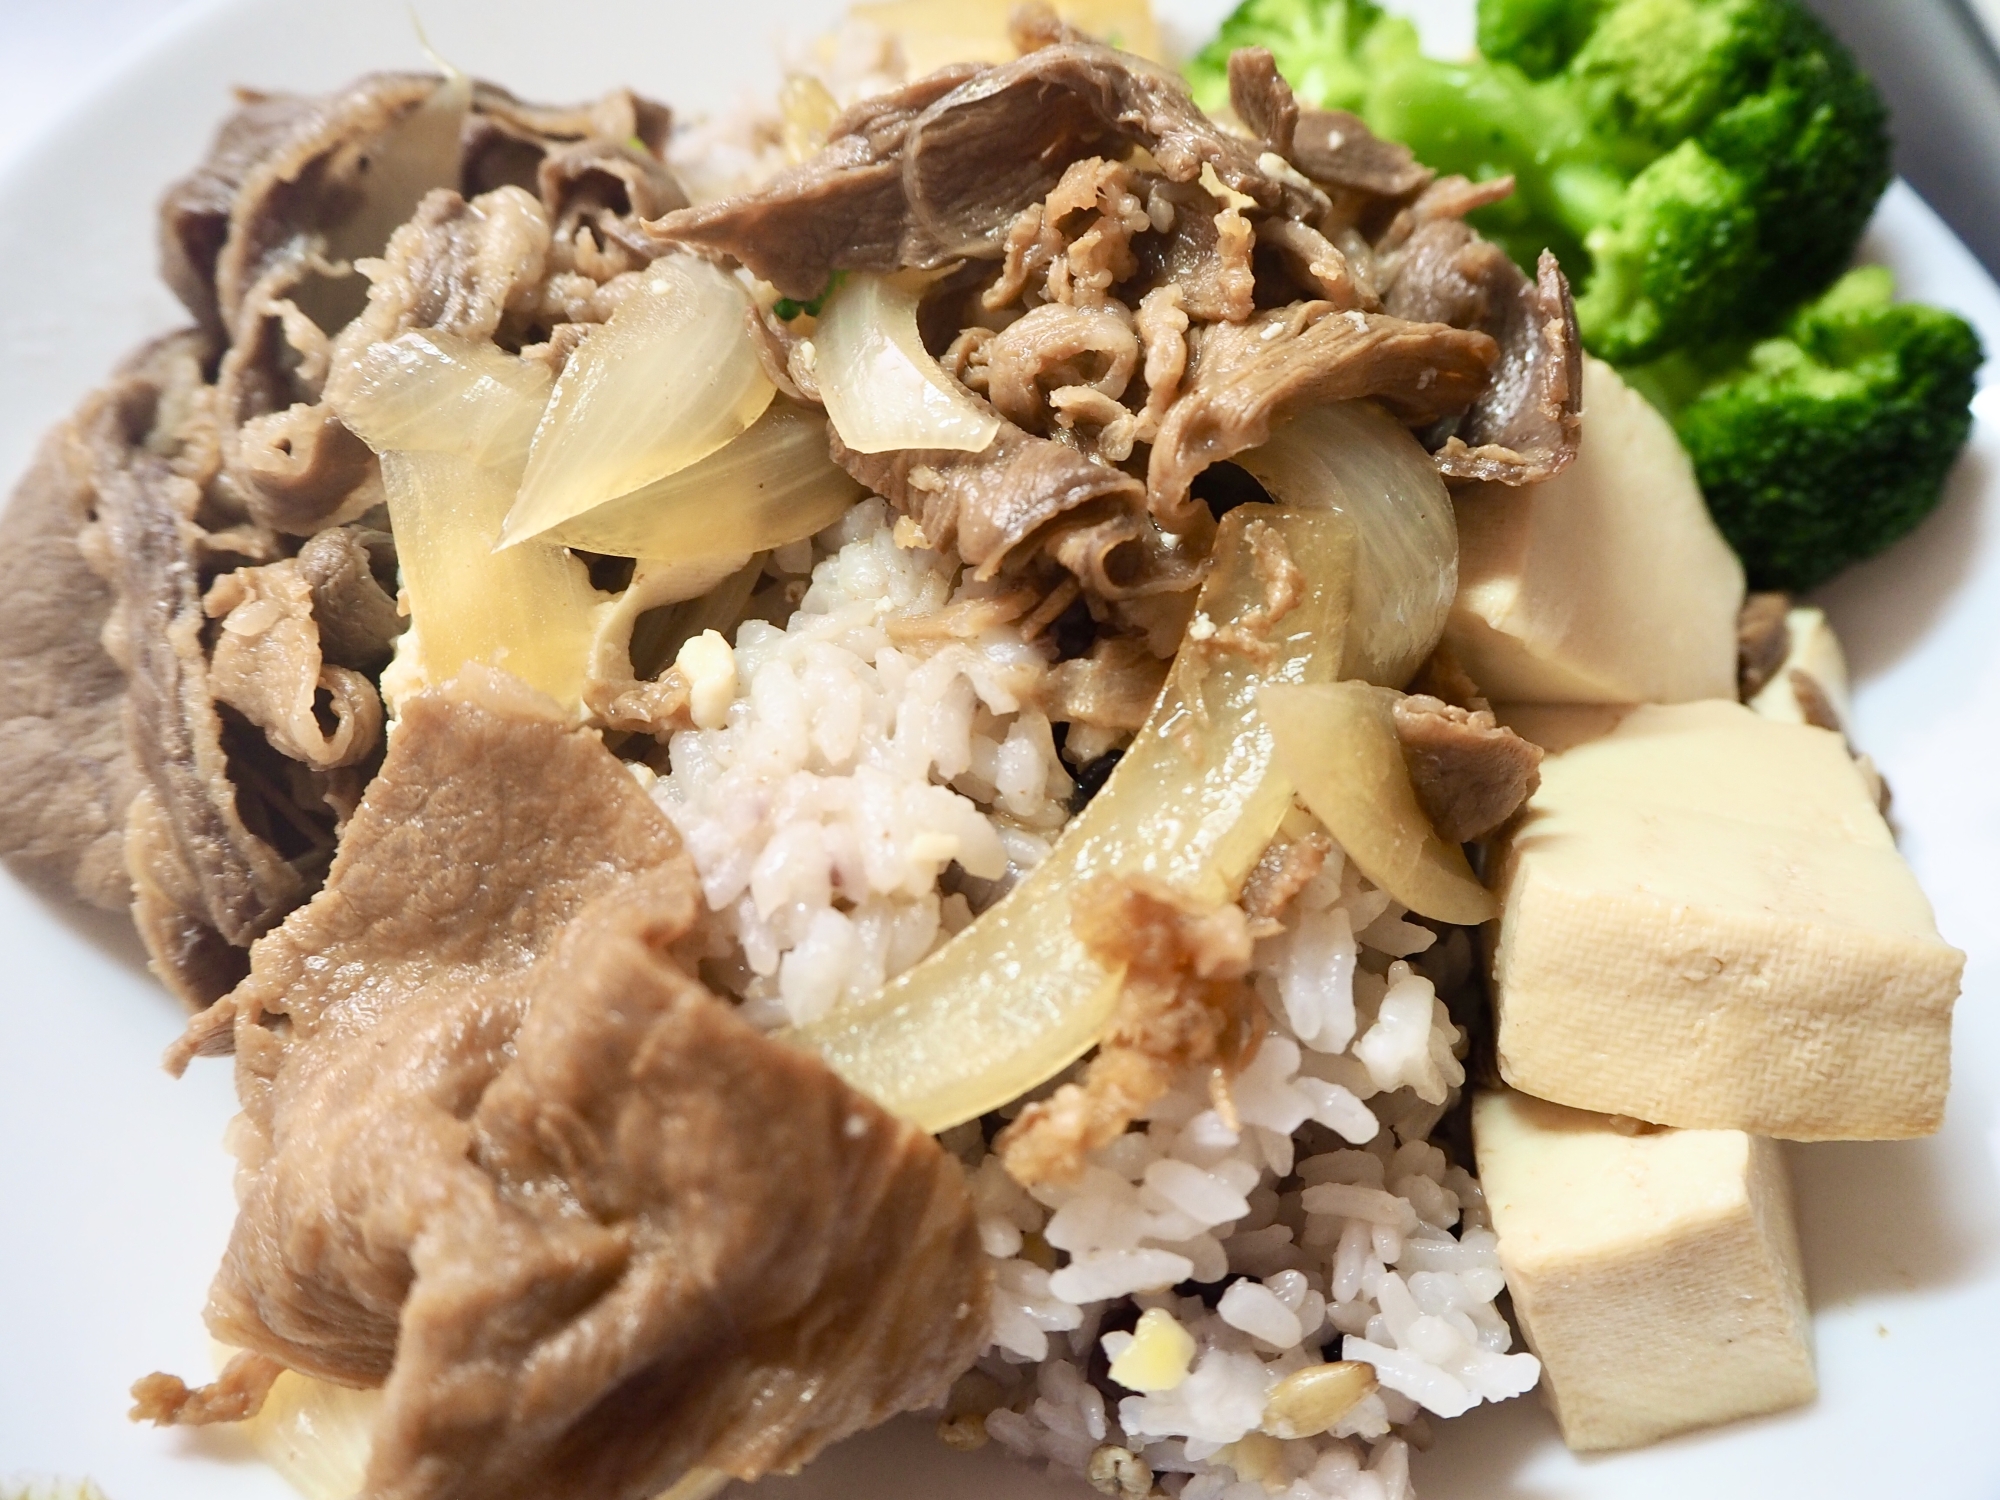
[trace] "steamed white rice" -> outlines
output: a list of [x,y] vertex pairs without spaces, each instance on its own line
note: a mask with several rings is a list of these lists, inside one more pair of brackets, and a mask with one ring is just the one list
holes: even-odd
[[[1470,972],[1468,937],[1416,924],[1335,852],[1254,955],[1268,1031],[1232,1087],[1238,1130],[1216,1112],[1205,1075],[1187,1077],[1069,1185],[1022,1190],[990,1152],[992,1122],[967,1124],[944,1137],[968,1168],[996,1284],[990,1347],[955,1392],[942,1431],[959,1443],[993,1442],[1117,1494],[1162,1492],[1189,1500],[1411,1496],[1404,1431],[1530,1390],[1540,1373],[1494,1305],[1504,1285],[1478,1183],[1429,1139],[1462,1087],[1464,1040],[1438,993]],[[949,937],[1050,847],[1073,787],[1034,694],[1045,661],[1012,624],[990,625],[969,637],[927,636],[904,624],[989,594],[936,552],[899,546],[888,507],[870,499],[829,532],[766,566],[799,600],[784,623],[745,621],[731,644],[736,689],[721,727],[677,733],[655,793],[687,839],[712,914],[697,954],[703,973],[767,1028],[811,1019],[868,994]],[[1372,1365],[1380,1386],[1321,1436],[1284,1441],[1262,1431],[1270,1390],[1289,1373],[1332,1358]],[[1186,1377],[1170,1390],[1125,1392],[1105,1374],[1140,1311],[1169,1313],[1195,1346]]]

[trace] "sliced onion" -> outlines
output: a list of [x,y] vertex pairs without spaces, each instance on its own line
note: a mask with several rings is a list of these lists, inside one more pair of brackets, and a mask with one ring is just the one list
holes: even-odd
[[1356,401],[1309,409],[1288,421],[1262,447],[1237,455],[1233,461],[1255,476],[1278,503],[1306,510],[1335,509],[1354,518],[1359,549],[1343,676],[1393,687],[1404,686],[1438,643],[1457,588],[1457,533],[1449,493],[1428,455],[1406,430],[1372,402]]
[[752,303],[740,282],[713,264],[678,252],[654,262],[605,325],[594,331],[570,357],[537,431],[517,502],[507,518],[502,544],[520,542],[695,463],[744,432],[767,407],[776,391],[759,360],[748,325]]
[[378,452],[394,450],[448,453],[481,465],[518,472],[528,457],[529,447],[550,395],[552,378],[546,366],[512,356],[489,343],[435,330],[411,330],[393,340],[374,343],[353,360],[336,365],[327,385],[327,398],[345,425]]
[[353,1390],[288,1371],[279,1375],[259,1413],[241,1424],[241,1431],[258,1454],[307,1500],[352,1500],[362,1493],[376,1420],[384,1400],[380,1390]]
[[[1244,506],[1223,517],[1215,544],[1215,565],[1160,699],[1104,788],[1066,828],[1051,853],[1004,898],[942,948],[885,987],[871,1002],[792,1033],[793,1039],[819,1053],[843,1078],[891,1110],[933,1131],[979,1116],[1051,1077],[1097,1042],[1117,1000],[1122,975],[1104,968],[1071,932],[1070,899],[1083,882],[1102,874],[1147,874],[1214,904],[1233,899],[1292,803],[1292,785],[1274,763],[1272,739],[1256,712],[1257,694],[1268,683],[1329,681],[1337,674],[1355,554],[1353,525],[1346,517]],[[1268,656],[1230,648],[1229,629],[1265,603],[1253,545],[1259,523],[1274,527],[1307,580],[1306,598],[1270,631]]]
[[1359,681],[1269,685],[1259,695],[1259,706],[1274,742],[1277,762],[1296,785],[1300,797],[1369,880],[1418,915],[1449,923],[1475,925],[1498,915],[1494,898],[1474,877],[1459,846],[1442,841],[1422,811],[1407,772],[1392,715],[1398,692]]
[[435,684],[449,680],[465,664],[477,662],[502,669],[552,697],[566,713],[579,712],[593,633],[593,612],[602,599],[591,586],[585,565],[559,547],[541,541],[497,551],[494,544],[517,488],[511,474],[447,453],[391,450],[380,456],[402,576],[417,637],[422,679]]
[[601,554],[687,562],[743,556],[806,538],[832,524],[866,491],[829,458],[825,420],[819,413],[779,397],[745,433],[699,462],[557,525],[545,534],[549,540]]
[[974,401],[923,347],[918,328],[918,309],[926,278],[853,274],[833,290],[820,315],[814,337],[814,377],[835,430],[848,448],[863,453],[929,448],[975,452],[987,447],[999,431],[1000,418]]

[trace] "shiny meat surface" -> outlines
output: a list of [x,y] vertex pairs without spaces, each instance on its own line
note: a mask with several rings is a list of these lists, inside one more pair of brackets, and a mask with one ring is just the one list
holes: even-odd
[[1540,784],[1541,749],[1498,724],[1490,710],[1468,710],[1425,695],[1401,698],[1394,708],[1394,723],[1417,798],[1440,838],[1457,844],[1484,836],[1505,822],[1531,796]]
[[[699,887],[671,826],[612,755],[509,678],[471,671],[445,690],[412,699],[323,891],[255,949],[250,979],[193,1023],[176,1059],[234,1043],[242,1105],[240,1218],[210,1295],[209,1325],[218,1338],[325,1380],[386,1388],[364,1500],[643,1500],[698,1463],[744,1477],[800,1465],[827,1442],[941,1395],[984,1338],[987,1275],[961,1170],[930,1138],[882,1113],[813,1059],[751,1029],[664,956],[695,918]],[[141,1384],[148,1411],[172,1415],[174,1388],[156,1376]]]

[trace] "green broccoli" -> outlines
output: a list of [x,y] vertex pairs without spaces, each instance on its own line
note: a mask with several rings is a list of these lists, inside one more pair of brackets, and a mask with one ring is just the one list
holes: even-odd
[[1518,191],[1474,220],[1526,266],[1547,246],[1571,271],[1587,345],[1620,364],[1774,329],[1788,304],[1825,286],[1846,263],[1890,172],[1886,116],[1876,91],[1827,31],[1794,0],[1481,0],[1481,59],[1455,64],[1422,57],[1409,23],[1385,16],[1371,0],[1245,0],[1189,68],[1199,99],[1211,106],[1226,98],[1226,57],[1239,45],[1264,44],[1306,102],[1356,111],[1383,135],[1407,142],[1429,166],[1478,178],[1513,173]]
[[1753,588],[1803,591],[1909,533],[1937,504],[1947,472],[1970,429],[1974,376],[1983,358],[1978,336],[1964,320],[1939,308],[1893,303],[1893,280],[1885,268],[1857,268],[1791,318],[1780,336],[1703,359],[1684,354],[1629,374],[1637,386],[1669,412],[1694,462],[1711,514],[1744,563]]

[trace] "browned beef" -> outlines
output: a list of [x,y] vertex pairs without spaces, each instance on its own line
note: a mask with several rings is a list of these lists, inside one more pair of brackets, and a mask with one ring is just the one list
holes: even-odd
[[1394,709],[1394,722],[1418,800],[1441,839],[1456,843],[1482,837],[1505,822],[1538,789],[1541,749],[1497,723],[1491,711],[1465,709],[1426,695],[1400,698]]
[[1241,324],[1217,323],[1202,329],[1183,390],[1162,421],[1148,461],[1148,503],[1156,519],[1171,529],[1188,523],[1199,506],[1190,498],[1189,485],[1204,468],[1266,441],[1278,420],[1306,405],[1365,397],[1375,398],[1409,426],[1460,413],[1477,397],[1499,352],[1487,334],[1336,308],[1319,300],[1274,309]]
[[[643,1500],[696,1464],[744,1477],[801,1464],[829,1441],[940,1396],[983,1341],[988,1275],[961,1170],[927,1135],[886,1115],[807,1055],[755,1032],[664,957],[696,916],[699,885],[671,825],[593,735],[572,730],[512,679],[476,671],[411,703],[322,894],[256,948],[251,979],[194,1025],[181,1058],[233,1030],[247,1128],[239,1221],[210,1299],[216,1337],[324,1379],[387,1388],[363,1500]],[[143,1382],[147,1409],[170,1418],[180,1406],[171,1382]]]
[[[175,416],[200,387],[200,343],[191,337],[163,342],[84,409],[81,435],[90,455],[98,530],[87,555],[106,571],[119,605],[108,643],[125,671],[128,744],[144,781],[152,848],[128,850],[139,894],[135,914],[164,979],[187,999],[200,1004],[215,998],[206,927],[228,945],[245,946],[281,918],[309,889],[300,865],[330,846],[330,823],[288,856],[270,841],[275,826],[296,833],[304,815],[287,788],[256,772],[257,762],[247,757],[234,767],[208,680],[203,592],[219,557],[254,543],[255,536],[204,528],[203,452],[182,447]],[[179,962],[182,954],[198,955],[189,968]]]
[[1218,128],[1196,108],[1182,80],[1166,70],[1091,42],[1066,41],[1037,48],[1012,63],[987,69],[947,70],[861,107],[837,122],[824,151],[754,194],[668,215],[650,227],[666,240],[733,256],[791,297],[815,297],[833,269],[885,271],[906,267],[933,268],[959,258],[1000,259],[1014,217],[1049,193],[1070,163],[1093,154],[1115,158],[1134,145],[1146,147],[1170,181],[1192,183],[1209,164],[1225,184],[1269,209],[1281,208],[1298,193],[1259,168],[1255,146]]
[[123,817],[137,780],[124,743],[122,673],[100,644],[114,598],[78,550],[78,537],[97,505],[92,466],[75,424],[65,424],[50,433],[0,521],[0,787],[0,856],[35,882],[109,909],[122,909],[131,898],[123,851]]
[[915,519],[930,547],[954,548],[980,579],[992,577],[1009,558],[1061,517],[1093,516],[1106,509],[1131,514],[1143,504],[1144,488],[1138,480],[1067,445],[1035,436],[1005,421],[991,445],[977,453],[947,450],[900,450],[875,454],[855,453],[830,431],[832,457],[856,480]]
[[399,613],[392,593],[395,583],[394,539],[387,533],[356,527],[341,527],[318,533],[299,550],[298,564],[311,590],[313,615],[325,661],[365,672],[378,671],[390,660],[395,642],[409,624]]
[[1392,203],[1413,197],[1432,181],[1435,174],[1418,163],[1407,146],[1378,138],[1359,117],[1345,111],[1302,108],[1276,68],[1271,52],[1261,46],[1233,51],[1228,66],[1230,101],[1239,118],[1272,148],[1320,186],[1361,199]]
[[1792,602],[1789,595],[1781,592],[1755,592],[1747,596],[1739,614],[1738,631],[1738,660],[1739,698],[1745,702],[1756,696],[1775,676],[1789,654],[1791,647],[1787,616]]
[[1501,351],[1487,386],[1454,425],[1435,460],[1449,478],[1527,484],[1551,477],[1573,460],[1581,431],[1582,347],[1569,286],[1553,255],[1544,251],[1532,283],[1499,247],[1484,240],[1457,216],[1422,217],[1404,242],[1382,260],[1378,274],[1386,311],[1400,318],[1445,323],[1490,334]]

